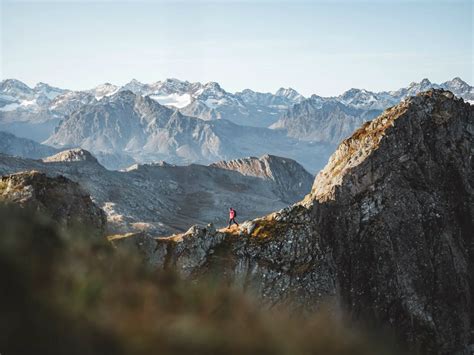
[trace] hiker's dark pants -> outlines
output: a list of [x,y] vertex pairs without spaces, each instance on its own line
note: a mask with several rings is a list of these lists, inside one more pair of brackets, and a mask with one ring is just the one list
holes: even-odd
[[229,218],[229,222],[228,227],[229,229],[233,222],[234,223],[238,226],[239,226],[239,225],[235,219],[235,217],[230,219]]

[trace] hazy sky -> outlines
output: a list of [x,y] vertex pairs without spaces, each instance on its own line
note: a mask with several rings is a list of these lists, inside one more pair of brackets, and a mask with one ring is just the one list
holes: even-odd
[[1,78],[17,78],[31,85],[41,81],[64,88],[85,89],[104,82],[123,84],[134,78],[144,82],[152,82],[170,77],[192,81],[217,81],[228,91],[237,91],[246,88],[262,91],[274,91],[282,86],[290,86],[305,94],[336,95],[352,87],[374,90],[395,89],[426,77],[435,82],[442,82],[458,76],[473,84],[473,1],[304,1],[133,1],[16,1],[0,0],[1,40]]

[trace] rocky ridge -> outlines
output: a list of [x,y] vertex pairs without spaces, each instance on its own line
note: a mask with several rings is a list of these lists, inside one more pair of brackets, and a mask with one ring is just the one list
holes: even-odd
[[210,165],[212,167],[237,171],[243,175],[256,177],[273,181],[279,189],[282,199],[289,201],[296,195],[304,195],[308,189],[308,182],[311,186],[314,177],[306,171],[302,166],[292,159],[282,158],[267,154],[259,158],[253,157],[217,162]]
[[104,212],[93,203],[89,195],[76,183],[63,176],[49,177],[45,174],[37,171],[28,171],[0,177],[0,202],[7,203],[12,203],[31,210],[37,212],[43,213],[64,228],[71,228],[75,227],[86,228],[102,236],[106,234],[106,216]]
[[[231,161],[227,168],[200,165],[178,166],[163,162],[152,164],[136,164],[125,171],[108,171],[88,152],[84,150],[75,149],[65,151],[41,160],[32,160],[0,154],[0,175],[32,170],[41,171],[52,177],[62,175],[80,184],[92,197],[95,202],[106,211],[110,233],[143,233],[149,235],[164,235],[185,230],[192,224],[213,222],[217,225],[224,225],[227,221],[227,210],[231,205],[239,211],[239,220],[253,218],[263,215],[297,201],[310,191],[313,177],[298,164],[288,159],[276,157],[249,158],[239,160],[244,165],[257,164],[263,166],[271,160],[265,171],[266,175],[253,176],[242,174]],[[288,164],[294,175],[288,174],[283,169]]]
[[176,267],[186,276],[195,278],[218,271],[229,282],[252,290],[270,305],[288,303],[308,309],[329,301],[356,319],[387,328],[412,348],[423,353],[451,353],[468,354],[474,343],[472,336],[474,317],[473,295],[474,249],[474,181],[472,159],[474,151],[474,108],[445,90],[430,90],[404,101],[363,126],[341,144],[324,170],[317,176],[312,191],[302,202],[259,219],[243,223],[239,229],[216,231],[212,226],[191,228],[187,233],[160,240],[151,259],[157,267]]

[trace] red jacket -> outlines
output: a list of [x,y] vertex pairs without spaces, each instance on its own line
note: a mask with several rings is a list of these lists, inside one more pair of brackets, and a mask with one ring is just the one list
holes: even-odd
[[231,219],[235,218],[235,210],[230,210],[229,213],[229,218]]

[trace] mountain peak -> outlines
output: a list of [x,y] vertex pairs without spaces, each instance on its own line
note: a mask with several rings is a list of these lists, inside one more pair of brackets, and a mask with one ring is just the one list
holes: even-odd
[[0,85],[3,86],[12,86],[23,87],[31,89],[28,85],[21,81],[17,79],[13,79],[9,78],[11,79],[5,79],[0,82]]
[[164,80],[166,81],[164,82],[171,83],[182,83],[187,82],[176,78],[168,78]]
[[129,84],[142,85],[142,83],[136,79],[134,77],[129,83]]
[[16,79],[5,79],[0,82],[0,92],[1,92],[14,95],[18,95],[23,97],[25,95],[30,95],[34,93],[33,89],[32,89],[27,85],[21,81]]
[[[462,104],[451,92],[440,89],[433,89],[418,94],[414,97],[410,97],[399,104],[384,111],[382,115],[371,121],[365,123],[348,138],[341,143],[335,153],[331,156],[327,165],[317,176],[313,186],[312,193],[308,195],[306,201],[313,200],[324,201],[335,198],[336,187],[342,184],[343,180],[355,167],[360,165],[379,148],[384,141],[395,140],[397,149],[404,146],[408,147],[412,144],[406,140],[410,139],[392,127],[403,124],[408,120],[418,120],[420,125],[432,121],[436,124],[440,121],[448,120],[451,116],[439,111],[442,104],[448,106],[453,110],[461,110]],[[414,111],[423,114],[413,115]],[[389,138],[393,136],[400,136],[396,138]],[[391,149],[387,145],[385,149]]]
[[452,91],[458,95],[461,94],[465,94],[470,96],[465,99],[469,99],[474,95],[469,95],[469,93],[474,93],[474,90],[464,81],[459,77],[457,77],[453,78],[453,79],[442,84],[443,87],[447,89]]
[[98,163],[97,159],[89,152],[86,150],[78,148],[74,148],[76,149],[71,149],[63,151],[48,157],[41,160],[44,162],[89,162]]
[[129,90],[137,94],[141,92],[146,85],[140,82],[136,79],[133,79],[120,88],[121,91],[125,90]]
[[222,89],[219,83],[211,81],[212,82],[208,82],[203,86],[206,88],[215,90],[222,91]]
[[108,82],[102,84],[97,86],[93,89],[90,91],[93,93],[97,100],[99,100],[105,97],[113,95],[119,91],[119,87],[115,85]]
[[412,82],[409,84],[409,88],[418,87],[427,88],[432,85],[432,84],[428,78],[423,78],[419,83],[417,82]]
[[290,99],[292,99],[296,97],[301,96],[296,90],[290,87],[288,88],[284,88],[282,87],[276,91],[275,94],[277,96],[281,96],[286,97]]
[[465,80],[464,82],[460,77],[456,77],[452,79],[451,82],[461,83],[466,84]]

